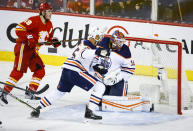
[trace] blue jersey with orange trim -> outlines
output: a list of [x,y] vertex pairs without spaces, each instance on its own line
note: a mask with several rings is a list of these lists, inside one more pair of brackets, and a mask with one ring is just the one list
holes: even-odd
[[[92,66],[97,65],[95,64],[100,64],[104,66],[104,62],[105,63],[105,67],[107,67],[108,71],[106,75],[110,74],[112,72],[117,71],[115,70],[120,69],[120,74],[122,75],[123,79],[127,80],[130,76],[134,74],[135,70],[135,65],[134,61],[131,57],[131,53],[129,48],[128,46],[124,44],[120,50],[115,50],[111,48],[112,44],[109,37],[104,37],[101,42],[96,45],[100,48],[111,49],[111,52],[109,57],[104,60],[102,59],[104,58],[97,58],[93,63],[92,61]],[[101,78],[100,74],[96,73],[96,76],[99,78]]]
[[[128,46],[124,44],[121,49],[122,50],[117,51],[119,50],[113,50],[111,51],[115,52],[120,55],[126,58],[131,58],[131,54],[130,50]],[[109,37],[104,37],[100,43],[99,42],[97,46],[102,48],[109,49],[111,48],[111,44],[110,39]]]

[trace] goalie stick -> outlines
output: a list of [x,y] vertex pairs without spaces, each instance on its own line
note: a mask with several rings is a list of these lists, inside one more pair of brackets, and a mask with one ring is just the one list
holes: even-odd
[[[7,94],[21,103],[25,105],[35,111],[36,111],[38,110],[26,102],[14,95],[10,93]],[[0,87],[0,90],[3,92],[5,92],[5,90]]]
[[[29,91],[31,92],[34,94],[38,94],[37,95],[41,94],[46,91],[49,87],[49,85],[47,83],[43,88],[38,91]],[[22,88],[12,85],[5,83],[0,81],[0,84],[3,84],[17,89],[25,91],[28,91],[28,90]]]

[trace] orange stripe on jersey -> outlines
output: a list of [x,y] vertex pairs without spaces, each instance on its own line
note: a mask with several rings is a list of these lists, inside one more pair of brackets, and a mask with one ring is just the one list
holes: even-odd
[[96,84],[96,81],[89,76],[85,74],[82,72],[80,72],[81,76],[82,74],[83,76],[84,77],[91,82],[91,83]]
[[25,29],[21,29],[17,28],[14,30],[19,31],[27,31]]
[[22,60],[23,56],[24,44],[22,44],[21,47],[20,51],[19,60],[17,68],[17,71],[20,71],[21,67]]
[[9,79],[16,83],[19,82],[13,78],[14,77],[9,77]]
[[39,86],[40,84],[35,82],[31,82],[29,83],[35,85]]
[[66,60],[65,62],[69,63],[74,64],[80,68],[86,71],[86,69],[78,63],[74,61],[72,61]]
[[7,81],[4,83],[11,85],[15,85]]
[[100,101],[92,97],[89,98],[97,103],[101,102]]
[[42,101],[46,106],[50,106],[49,105],[42,97]]
[[25,29],[27,28],[21,24],[19,24],[17,25],[21,27]]
[[133,69],[128,69],[123,67],[122,70],[127,71],[134,73],[136,71]]
[[25,31],[26,31],[26,29],[23,25],[19,24],[16,26],[16,30]]
[[124,84],[124,89],[123,96],[126,96],[127,86],[127,81],[125,81]]
[[34,80],[36,80],[40,81],[42,79],[35,77],[31,78]]

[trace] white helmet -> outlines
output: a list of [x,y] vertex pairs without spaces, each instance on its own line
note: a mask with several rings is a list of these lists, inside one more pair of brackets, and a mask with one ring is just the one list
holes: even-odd
[[[92,29],[90,29],[88,38],[94,38],[97,42],[102,40],[102,39],[104,36],[107,29],[106,27],[102,27],[100,28],[96,26],[92,27],[90,28]],[[96,38],[97,34],[99,37],[99,39]]]

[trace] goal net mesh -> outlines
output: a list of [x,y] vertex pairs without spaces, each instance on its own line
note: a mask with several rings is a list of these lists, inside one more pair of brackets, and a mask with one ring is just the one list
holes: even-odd
[[161,109],[162,105],[171,109],[171,112],[177,112],[178,114],[182,114],[182,109],[187,109],[191,108],[190,101],[191,92],[189,88],[186,84],[186,76],[184,71],[182,67],[182,47],[181,43],[173,39],[167,40],[160,39],[156,38],[147,38],[127,37],[128,43],[132,54],[132,58],[134,59],[136,66],[136,70],[134,75],[135,76],[128,80],[129,89],[128,87],[128,94],[144,95],[151,98],[153,103],[155,103],[155,109],[159,107]]

